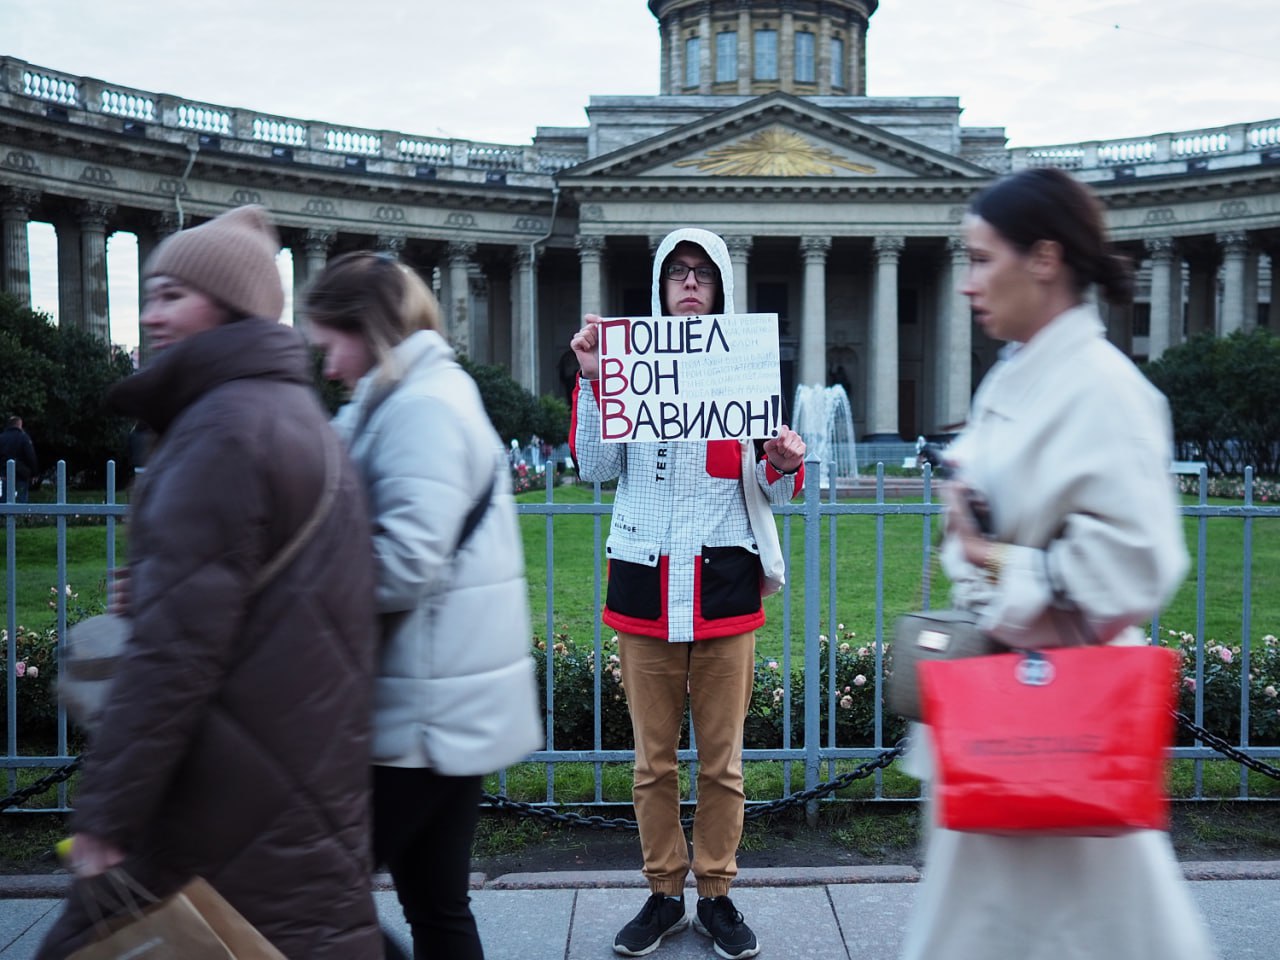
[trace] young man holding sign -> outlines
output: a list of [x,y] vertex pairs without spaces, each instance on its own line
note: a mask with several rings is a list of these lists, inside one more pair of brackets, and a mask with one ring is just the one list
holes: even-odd
[[[717,953],[728,960],[755,956],[759,941],[729,898],[744,815],[742,768],[743,727],[752,689],[756,630],[766,621],[761,602],[762,567],[748,515],[745,484],[756,484],[771,504],[785,503],[802,489],[805,446],[799,435],[780,422],[763,444],[735,439],[659,439],[642,442],[616,436],[606,439],[601,409],[612,392],[601,376],[601,338],[614,335],[615,323],[590,314],[570,343],[581,368],[573,406],[572,452],[583,480],[618,482],[608,543],[609,579],[603,620],[618,631],[622,674],[636,745],[633,797],[651,895],[639,913],[615,937],[617,953],[641,957],[688,924],[682,894],[687,873],[693,869],[699,898],[693,924],[712,939]],[[668,234],[656,252],[653,275],[652,317],[698,317],[734,314],[732,267],[723,239],[709,231],[687,228]],[[692,713],[699,767],[692,865],[681,822],[677,751],[687,694]],[[656,386],[672,387],[680,372],[668,366],[651,379]],[[685,326],[678,346],[689,350],[693,327]],[[675,354],[670,338],[661,353]]]

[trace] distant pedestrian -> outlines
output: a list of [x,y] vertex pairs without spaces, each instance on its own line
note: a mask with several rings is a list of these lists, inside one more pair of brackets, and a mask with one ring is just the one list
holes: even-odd
[[[1100,203],[1085,187],[1060,170],[1034,168],[999,181],[975,198],[963,227],[971,266],[962,287],[980,327],[1008,345],[974,396],[968,425],[941,455],[955,478],[943,491],[948,505],[942,557],[956,605],[976,612],[980,628],[1013,648],[1076,643],[1078,634],[1112,645],[1142,644],[1141,626],[1172,596],[1189,565],[1169,466],[1172,446],[1168,402],[1108,340],[1097,310],[1084,293],[1093,284],[1111,302],[1126,302],[1133,287],[1128,262],[1112,254],[1105,237]],[[930,827],[923,873],[902,956],[910,960],[1207,960],[1215,953],[1164,831],[1140,830],[1113,837],[986,834]],[[929,727],[917,726],[907,769],[927,779],[933,775]],[[1056,626],[1075,619],[1073,636],[1062,638]]]
[[14,415],[7,418],[5,429],[0,434],[0,487],[7,481],[7,462],[13,459],[15,466],[14,499],[16,503],[28,503],[31,479],[38,473],[38,464],[33,442],[23,428],[23,421],[20,416]]

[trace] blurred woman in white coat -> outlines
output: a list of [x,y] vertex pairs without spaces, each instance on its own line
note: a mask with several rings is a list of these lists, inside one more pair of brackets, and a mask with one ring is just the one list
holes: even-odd
[[[1099,202],[1063,171],[1039,168],[997,181],[974,200],[964,226],[970,265],[963,289],[979,326],[1008,346],[975,395],[969,422],[946,454],[956,480],[947,487],[948,511],[942,562],[953,583],[953,604],[978,612],[978,626],[1011,647],[1065,643],[1051,623],[1054,605],[1064,600],[1075,607],[1098,643],[1144,643],[1138,628],[1172,596],[1189,564],[1171,475],[1171,424],[1166,400],[1105,336],[1104,325],[1085,292],[1094,285],[1113,303],[1132,296],[1130,264],[1109,251]],[[930,826],[922,882],[902,955],[907,960],[1206,960],[1216,955],[1164,832],[1147,830],[1112,837],[1012,836],[957,832]],[[928,779],[932,766],[928,728],[919,727],[907,770]],[[979,529],[978,514],[989,517],[989,535]]]

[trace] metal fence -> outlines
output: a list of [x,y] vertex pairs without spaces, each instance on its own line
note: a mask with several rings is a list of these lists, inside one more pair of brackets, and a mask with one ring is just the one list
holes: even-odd
[[[876,469],[874,495],[856,500],[846,497],[832,470],[828,484],[808,483],[802,500],[773,509],[779,519],[784,553],[792,558],[786,588],[766,606],[782,642],[777,664],[781,734],[777,745],[744,749],[744,761],[780,761],[784,794],[818,789],[842,767],[879,757],[896,744],[886,734],[896,718],[884,716],[882,701],[887,633],[900,609],[886,607],[886,549],[902,542],[900,535],[887,542],[886,521],[918,525],[920,571],[912,606],[930,606],[930,552],[942,510],[927,469],[917,479],[887,477],[881,464]],[[603,545],[610,497],[596,484],[590,502],[557,502],[558,479],[552,462],[544,501],[519,504],[524,523],[543,518],[546,576],[544,596],[532,598],[536,630],[545,638],[546,747],[529,758],[546,769],[545,805],[557,804],[555,769],[562,764],[589,764],[594,774],[594,797],[572,801],[599,807],[630,805],[606,800],[603,782],[604,765],[632,761],[632,751],[605,748],[601,723],[607,640],[599,619],[604,575]],[[6,751],[0,762],[0,795],[14,792],[22,768],[57,768],[72,762],[65,711],[58,709],[55,750],[39,755],[20,752],[16,639],[19,525],[25,517],[56,525],[56,582],[50,585],[56,635],[64,636],[68,613],[67,532],[71,522],[106,525],[101,574],[115,566],[116,524],[127,508],[117,501],[114,464],[108,465],[105,503],[69,503],[64,466],[59,465],[54,503],[16,504],[10,495],[0,506],[5,525],[6,670],[4,676]],[[556,525],[567,519],[590,526],[592,550],[593,743],[590,749],[562,749],[556,745],[556,659],[552,652],[558,611],[554,608]],[[1205,637],[1207,617],[1209,520],[1220,519],[1242,524],[1239,626],[1239,734],[1231,745],[1261,759],[1280,756],[1280,747],[1250,744],[1250,658],[1259,640],[1253,636],[1254,528],[1258,520],[1280,520],[1280,505],[1254,503],[1252,471],[1246,472],[1242,502],[1209,504],[1207,476],[1201,471],[1198,502],[1181,508],[1195,523],[1189,548],[1197,559],[1194,661],[1188,677],[1196,682],[1194,722],[1205,722],[1205,668],[1215,665]],[[856,587],[840,578],[837,560],[842,550],[864,551],[873,571],[871,635],[862,639],[873,662],[873,675],[864,678],[874,704],[870,736],[859,742],[842,742],[837,732],[837,706],[843,694],[836,671],[837,639],[834,627],[844,618],[843,597]],[[1203,761],[1217,756],[1207,745],[1176,746],[1174,757],[1195,761],[1193,798],[1203,799]],[[875,769],[871,797],[885,799],[883,770]],[[1241,768],[1237,799],[1251,797],[1245,769]],[[792,678],[803,692],[803,707],[793,713]],[[67,810],[66,784],[60,786],[56,804],[46,810]],[[697,759],[692,743],[678,754],[685,763]],[[1151,636],[1162,636],[1159,618],[1151,626]],[[814,477],[822,465],[811,460],[807,468]],[[506,772],[499,778],[499,792],[506,793]],[[11,472],[4,489],[13,490]]]

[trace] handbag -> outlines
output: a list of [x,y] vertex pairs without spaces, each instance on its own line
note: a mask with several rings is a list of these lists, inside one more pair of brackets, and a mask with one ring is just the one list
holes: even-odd
[[992,655],[952,661],[922,661],[918,664],[923,711],[935,744],[937,822],[946,829],[987,833],[1110,836],[1138,829],[1168,830],[1169,804],[1165,789],[1167,750],[1173,742],[1179,656],[1172,650],[1151,646],[1098,646],[1094,645]]
[[780,591],[785,584],[786,560],[782,552],[774,516],[770,505],[755,478],[754,445],[748,441],[742,443],[744,497],[751,530],[757,544],[762,571],[761,596],[767,597]]
[[155,898],[119,868],[104,873],[101,883],[79,883],[91,914],[96,917],[97,939],[71,953],[67,960],[120,960],[145,957],[160,960],[286,960],[284,956],[205,880],[195,877],[175,893],[162,899]]
[[885,676],[887,709],[911,720],[923,720],[919,688],[919,668],[925,662],[952,660],[987,655],[1006,649],[1003,645],[978,629],[974,612],[962,609],[946,608],[904,614],[897,619]]
[[[108,700],[111,683],[124,659],[131,628],[128,617],[107,613],[91,617],[68,626],[64,643],[59,652],[59,673],[57,684],[59,695],[70,716],[90,734],[96,727]],[[336,436],[326,435],[325,440],[324,480],[321,494],[312,512],[290,539],[261,569],[250,587],[250,598],[261,592],[299,553],[327,515],[335,500],[341,476],[340,448]]]

